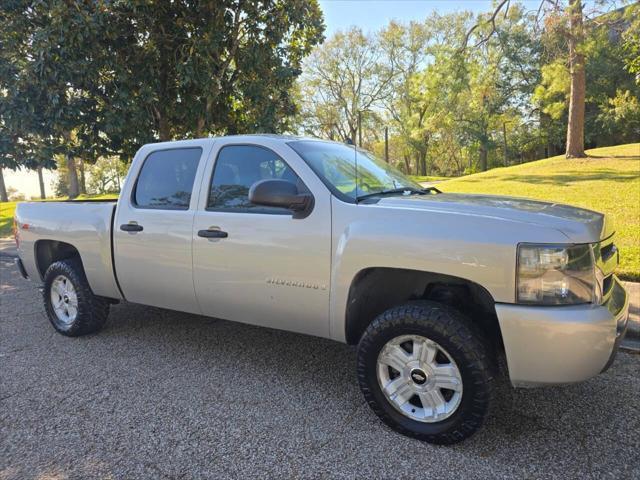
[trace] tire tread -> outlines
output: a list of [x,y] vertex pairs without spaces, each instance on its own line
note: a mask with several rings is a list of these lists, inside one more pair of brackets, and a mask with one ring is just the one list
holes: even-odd
[[[99,331],[105,323],[109,313],[110,305],[107,299],[97,296],[92,292],[87,280],[81,262],[77,257],[51,263],[44,276],[43,302],[49,319],[54,328],[61,334],[72,337],[86,335]],[[55,277],[62,274],[70,279],[74,286],[78,299],[78,317],[68,329],[62,329],[56,323],[56,317],[50,302],[50,284]]]
[[[357,372],[358,380],[367,403],[381,420],[399,433],[435,444],[451,444],[456,443],[468,437],[478,430],[482,424],[492,401],[495,379],[495,374],[492,361],[486,347],[487,343],[483,334],[470,320],[452,307],[431,301],[414,301],[389,309],[377,317],[365,331],[358,345],[358,359]],[[396,330],[399,334],[408,328],[424,328],[426,325],[447,339],[464,351],[465,363],[458,367],[472,370],[474,380],[474,399],[469,412],[464,412],[464,418],[452,429],[444,433],[430,434],[419,433],[396,422],[375,398],[368,381],[367,366],[363,358],[365,352],[372,348],[375,339],[389,329]]]

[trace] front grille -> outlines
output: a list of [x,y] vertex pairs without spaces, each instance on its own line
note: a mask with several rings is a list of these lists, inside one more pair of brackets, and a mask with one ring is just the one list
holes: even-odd
[[593,245],[593,251],[597,270],[596,275],[599,280],[602,294],[602,303],[606,302],[610,295],[614,285],[613,276],[614,271],[618,265],[619,259],[619,253],[614,241],[613,235]]
[[619,257],[618,249],[617,248],[613,241],[613,237],[608,238],[594,245],[594,253],[596,265],[600,270],[603,277],[607,277],[612,274],[618,265]]
[[605,277],[603,281],[602,292],[603,290],[603,297],[608,297],[613,286],[613,275],[608,275],[610,276]]
[[600,248],[601,255],[603,262],[606,262],[612,258],[612,256],[617,254],[617,248],[614,243],[610,243],[610,244],[604,246]]

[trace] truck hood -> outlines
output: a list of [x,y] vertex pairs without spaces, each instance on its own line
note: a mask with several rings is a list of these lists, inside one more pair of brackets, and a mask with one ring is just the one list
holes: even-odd
[[438,213],[449,213],[453,215],[466,215],[490,217],[515,222],[533,224],[555,229],[567,236],[570,241],[577,243],[586,243],[595,242],[608,237],[614,233],[611,223],[601,213],[562,204],[545,202],[522,198],[502,196],[463,194],[440,193],[431,195],[420,195],[385,197],[381,198],[377,205],[381,207],[407,209]]

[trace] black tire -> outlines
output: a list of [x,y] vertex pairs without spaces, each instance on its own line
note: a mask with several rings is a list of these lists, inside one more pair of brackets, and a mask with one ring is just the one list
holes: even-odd
[[[494,370],[481,332],[461,313],[449,307],[435,302],[419,301],[392,308],[377,317],[367,328],[358,345],[357,374],[361,389],[368,404],[384,423],[400,433],[434,444],[453,444],[468,438],[480,428],[488,411],[493,390]],[[463,390],[458,407],[448,418],[431,423],[427,423],[410,418],[395,408],[384,394],[378,382],[377,369],[378,356],[388,341],[404,335],[416,335],[428,338],[444,348],[457,365],[462,379]]]
[[[75,258],[55,262],[50,265],[45,274],[44,279],[43,297],[45,309],[50,322],[56,330],[63,335],[72,337],[85,335],[96,332],[101,329],[107,318],[109,311],[109,303],[105,298],[94,295],[87,281],[81,262]],[[60,276],[65,277],[73,286],[77,299],[77,313],[74,319],[68,322],[62,321],[56,313],[51,298],[52,282]]]

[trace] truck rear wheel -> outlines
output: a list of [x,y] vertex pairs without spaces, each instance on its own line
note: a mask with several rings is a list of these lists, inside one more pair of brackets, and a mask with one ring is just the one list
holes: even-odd
[[360,340],[358,347],[357,371],[360,386],[367,402],[380,419],[395,430],[405,435],[436,444],[452,444],[464,440],[480,428],[488,411],[494,380],[490,361],[481,334],[465,316],[450,307],[433,302],[413,302],[387,310],[371,323]]
[[107,318],[109,311],[109,304],[106,299],[94,295],[89,286],[81,262],[77,259],[68,259],[51,264],[45,273],[43,295],[45,308],[49,319],[54,328],[60,333],[67,336],[79,336],[95,332],[101,329]]

